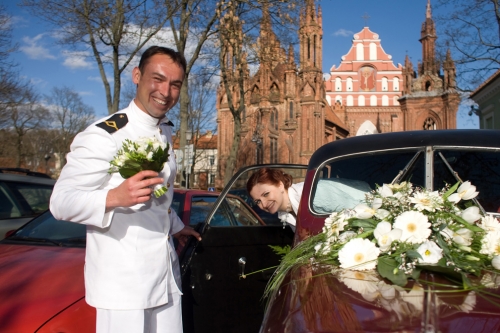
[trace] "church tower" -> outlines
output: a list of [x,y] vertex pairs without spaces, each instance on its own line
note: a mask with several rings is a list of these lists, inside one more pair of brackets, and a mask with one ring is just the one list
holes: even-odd
[[414,78],[410,74],[413,70],[412,65],[408,58],[405,67],[404,83],[405,89],[404,94],[399,101],[404,115],[404,130],[415,130],[456,129],[456,115],[460,101],[460,97],[456,89],[456,73],[454,63],[448,50],[445,60],[443,64],[444,75],[440,75],[440,65],[435,53],[435,45],[437,37],[435,26],[432,16],[430,0],[428,0],[426,10],[425,20],[422,25],[420,41],[422,45],[422,61],[418,65],[418,77]]
[[315,150],[325,143],[324,138],[324,131],[318,129],[323,128],[325,121],[325,94],[322,70],[322,15],[321,8],[316,12],[314,0],[306,0],[305,9],[300,16],[299,38],[300,46],[300,69],[298,73],[298,94],[300,109],[300,113],[297,114],[297,119],[301,141],[298,143],[299,147],[300,155],[298,162],[303,163],[307,163],[310,157]]

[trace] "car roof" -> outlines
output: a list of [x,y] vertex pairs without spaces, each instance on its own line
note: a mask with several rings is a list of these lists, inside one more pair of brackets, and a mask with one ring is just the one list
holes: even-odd
[[217,196],[221,193],[217,192],[204,190],[194,189],[186,189],[176,188],[175,187],[174,192],[182,194],[189,193],[190,193],[193,195],[210,195]]
[[45,174],[28,170],[29,169],[13,168],[0,168],[0,181],[8,181],[20,183],[27,183],[47,185],[53,185],[57,182],[49,176]]
[[339,140],[328,143],[319,148],[311,157],[309,165],[309,170],[318,168],[325,160],[339,156],[377,150],[412,147],[435,146],[451,146],[485,147],[500,148],[500,130],[487,130],[472,129],[468,130],[445,130],[413,131],[397,132],[357,136]]

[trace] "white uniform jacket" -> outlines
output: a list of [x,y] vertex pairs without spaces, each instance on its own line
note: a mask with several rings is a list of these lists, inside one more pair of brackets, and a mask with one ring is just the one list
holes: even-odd
[[[92,306],[105,309],[145,309],[168,303],[168,293],[179,292],[180,278],[178,261],[170,234],[177,233],[185,226],[173,210],[169,209],[173,196],[173,184],[176,173],[176,165],[172,144],[172,130],[165,117],[158,125],[158,120],[141,111],[132,100],[128,108],[115,113],[115,117],[125,118],[121,114],[128,116],[128,122],[122,127],[111,133],[97,126],[108,118],[101,119],[76,136],[71,146],[71,151],[67,156],[67,161],[55,186],[51,199],[50,210],[57,219],[66,220],[87,225],[87,239],[85,271],[86,302]],[[140,137],[153,137],[170,143],[170,155],[160,175],[168,186],[168,192],[159,198],[152,197],[147,203],[125,208],[118,208],[106,213],[105,208],[107,192],[124,181],[119,173],[109,174],[110,162],[122,146],[124,139],[136,140]]]

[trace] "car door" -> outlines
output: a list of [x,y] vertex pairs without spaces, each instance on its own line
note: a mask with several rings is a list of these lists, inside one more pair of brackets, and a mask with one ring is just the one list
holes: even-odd
[[[198,226],[202,236],[202,242],[192,242],[181,255],[181,265],[183,276],[183,310],[184,332],[209,333],[219,332],[230,333],[258,332],[262,319],[266,300],[262,296],[267,283],[281,259],[270,246],[279,246],[283,247],[292,243],[294,234],[289,226],[277,225],[268,225],[240,198],[227,192],[236,189],[245,189],[247,180],[252,173],[264,166],[252,166],[239,171],[224,189],[209,214],[205,223]],[[306,165],[275,165],[286,172],[294,175],[294,182],[301,182],[305,175]]]

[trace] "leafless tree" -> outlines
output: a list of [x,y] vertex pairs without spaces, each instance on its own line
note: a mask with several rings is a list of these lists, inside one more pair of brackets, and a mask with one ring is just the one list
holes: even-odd
[[8,107],[12,105],[19,96],[19,92],[22,90],[28,89],[28,83],[21,79],[17,71],[17,66],[11,56],[17,49],[17,45],[12,43],[12,35],[11,16],[6,11],[4,6],[0,5],[0,127],[5,126],[9,121]]
[[95,114],[94,109],[83,102],[79,94],[69,87],[64,86],[60,88],[54,87],[50,95],[46,96],[47,108],[51,111],[53,121],[52,125],[56,133],[53,144],[53,151],[61,156],[61,168],[66,162],[65,157],[69,150],[70,145],[76,135],[90,125],[94,120]]
[[249,64],[254,65],[259,64],[258,53],[258,45],[257,41],[263,8],[269,13],[269,18],[274,24],[275,31],[282,41],[292,42],[296,36],[290,35],[291,32],[297,29],[290,29],[297,26],[297,12],[300,6],[304,5],[304,1],[281,1],[267,0],[256,2],[249,2],[242,0],[226,0],[222,1],[223,14],[220,20],[219,33],[220,50],[219,57],[221,87],[225,92],[229,109],[233,117],[234,136],[229,155],[224,165],[219,164],[219,168],[224,168],[224,185],[228,182],[233,175],[236,162],[236,156],[240,142],[240,137],[242,120],[241,115],[245,108],[248,91],[245,85],[250,74]]
[[189,77],[195,68],[197,63],[211,61],[203,51],[207,46],[207,42],[217,31],[215,27],[220,15],[222,2],[211,0],[177,0],[175,1],[165,1],[168,12],[169,20],[175,43],[177,50],[185,56],[187,60],[186,78],[181,89],[179,105],[179,140],[180,149],[183,150],[186,143],[186,132],[189,127],[189,116],[190,108],[189,104],[191,100],[189,94],[191,90],[189,87],[190,82]]
[[14,153],[15,166],[19,167],[26,162],[27,151],[25,148],[25,141],[27,133],[34,130],[47,127],[51,119],[48,110],[39,104],[39,97],[32,89],[28,88],[18,92],[16,100],[8,104],[6,110],[9,116],[8,118],[8,122],[4,124],[4,128],[8,131],[12,133],[13,140],[6,143],[11,145]]
[[[61,36],[60,43],[71,47],[75,50],[89,52],[97,65],[105,89],[108,112],[111,114],[117,111],[120,103],[121,75],[140,50],[161,30],[169,19],[162,0],[123,0],[113,1],[91,0],[22,0],[22,5],[29,9],[33,14],[52,24]],[[110,68],[112,74],[108,77],[107,72]]]
[[437,27],[439,37],[437,41],[443,56],[449,47],[454,55],[457,71],[459,88],[464,91],[471,91],[500,68],[500,0],[437,0],[435,7],[442,14],[434,16]]

